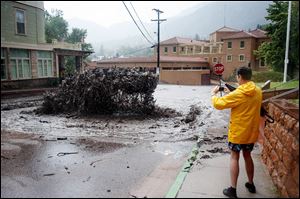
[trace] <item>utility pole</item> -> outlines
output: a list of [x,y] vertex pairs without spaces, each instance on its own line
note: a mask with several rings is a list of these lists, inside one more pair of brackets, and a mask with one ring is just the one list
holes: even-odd
[[160,75],[159,74],[160,62],[160,21],[166,21],[166,19],[160,19],[160,13],[162,13],[164,12],[158,9],[151,9],[157,12],[158,18],[154,20],[150,20],[153,21],[157,21],[158,23],[158,30],[157,34],[158,38],[157,41],[158,39],[157,48],[157,63],[156,74]]
[[288,56],[289,41],[290,31],[290,26],[291,10],[291,1],[289,1],[288,8],[288,17],[287,26],[286,41],[285,57],[284,64],[284,77],[283,82],[286,82],[287,76],[287,66],[289,61]]

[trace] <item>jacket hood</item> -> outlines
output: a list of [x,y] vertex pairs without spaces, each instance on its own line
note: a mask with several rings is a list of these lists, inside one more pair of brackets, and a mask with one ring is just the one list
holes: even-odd
[[256,86],[254,82],[252,81],[250,81],[246,83],[239,86],[237,89],[244,94],[250,96],[252,96],[256,94]]

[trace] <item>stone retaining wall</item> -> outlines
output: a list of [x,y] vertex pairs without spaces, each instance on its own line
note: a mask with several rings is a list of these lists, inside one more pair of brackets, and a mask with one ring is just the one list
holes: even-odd
[[[286,111],[284,107],[279,104],[275,102],[270,102],[268,105],[267,110],[270,116],[274,117],[274,123],[267,123],[264,132],[265,137],[263,145],[262,158],[263,162],[266,164],[269,172],[274,184],[278,189],[282,197],[294,197],[299,198],[299,120],[293,117]],[[299,114],[299,107],[298,112]]]

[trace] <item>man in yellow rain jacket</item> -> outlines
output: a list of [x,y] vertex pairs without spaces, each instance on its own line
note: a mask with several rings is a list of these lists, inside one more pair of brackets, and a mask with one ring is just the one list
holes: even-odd
[[[253,181],[254,171],[254,166],[251,154],[254,144],[258,140],[259,131],[260,111],[262,100],[262,93],[261,89],[257,87],[251,79],[252,73],[251,69],[247,67],[238,68],[236,77],[239,84],[238,88],[223,97],[217,97],[216,95],[220,88],[217,85],[212,91],[212,103],[215,108],[219,110],[231,108],[231,113],[228,134],[228,145],[231,152],[230,165],[231,187],[223,190],[223,194],[229,197],[237,198],[236,191],[237,181],[239,173],[239,155],[242,149],[248,178],[248,181],[245,185],[249,192],[255,193],[256,191]],[[225,88],[225,90],[229,90]]]

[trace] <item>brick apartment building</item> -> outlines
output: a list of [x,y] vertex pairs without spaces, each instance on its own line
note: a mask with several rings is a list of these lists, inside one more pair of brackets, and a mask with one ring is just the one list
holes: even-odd
[[160,54],[167,56],[179,56],[198,57],[202,58],[208,62],[211,69],[214,65],[218,63],[222,63],[225,69],[223,75],[224,78],[227,78],[233,73],[234,69],[240,66],[247,66],[251,67],[254,71],[258,71],[267,70],[264,60],[259,60],[254,56],[253,51],[258,49],[259,46],[264,42],[269,40],[267,36],[265,31],[258,29],[247,32],[227,27],[223,27],[210,34],[210,40],[205,40],[199,41],[191,39],[185,38],[175,37],[161,42]]
[[[250,67],[255,71],[267,70],[264,60],[260,60],[255,57],[253,53],[263,42],[268,41],[268,38],[263,30],[258,29],[247,32],[227,27],[222,27],[209,35],[209,40],[195,40],[188,38],[174,37],[161,42],[160,45],[161,67],[161,73],[160,80],[163,82],[170,83],[187,84],[189,85],[210,84],[206,81],[208,68],[210,71],[211,77],[213,77],[213,66],[218,63],[222,63],[224,66],[223,78],[227,78],[233,74],[234,70],[240,66],[246,66]],[[104,60],[96,62],[97,67],[135,67],[150,68],[154,69],[157,65],[156,61],[157,51],[155,46],[155,55],[151,58],[120,58],[108,60]],[[177,71],[175,76],[175,73],[170,71]],[[198,76],[200,72],[202,75]]]

